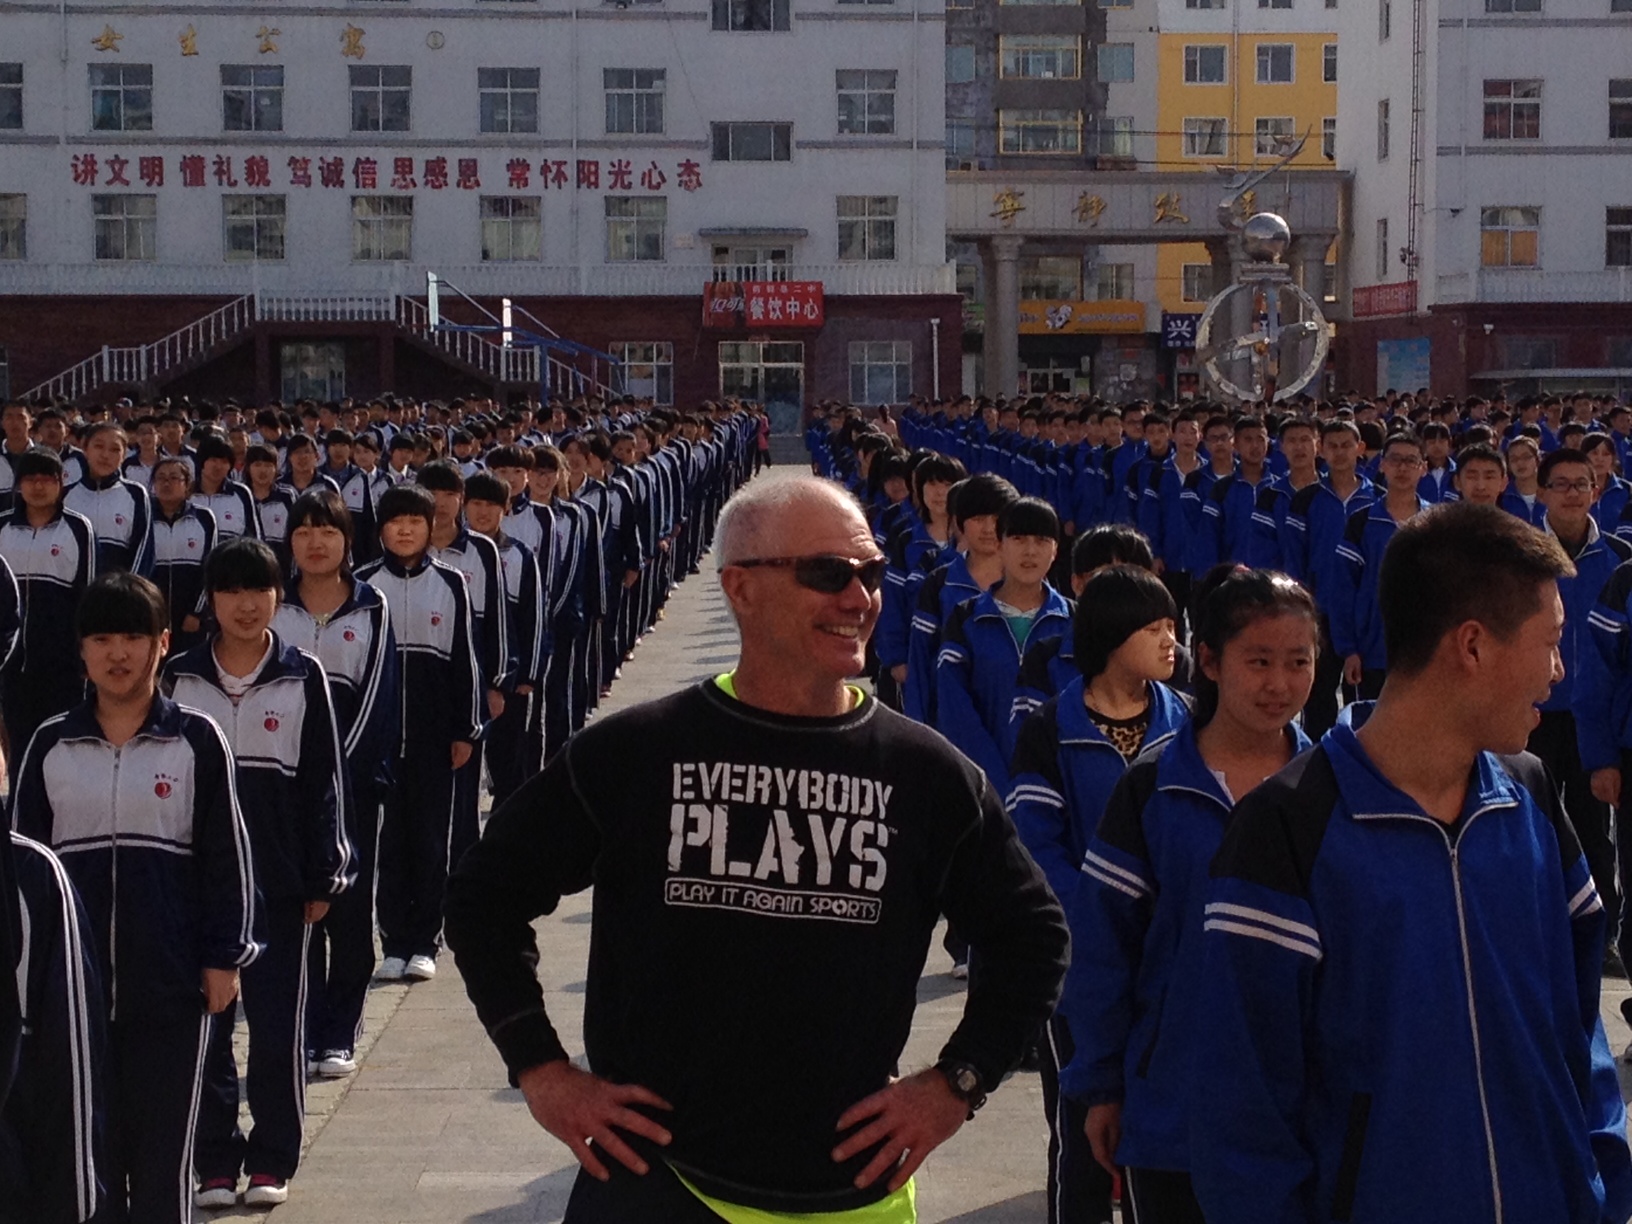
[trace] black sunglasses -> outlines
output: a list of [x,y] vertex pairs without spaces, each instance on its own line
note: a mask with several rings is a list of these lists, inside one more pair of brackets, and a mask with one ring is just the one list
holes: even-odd
[[787,568],[792,570],[795,581],[805,588],[825,594],[837,594],[842,592],[857,579],[868,594],[879,591],[887,561],[881,557],[863,561],[832,555],[815,556],[747,559],[732,564],[744,568]]

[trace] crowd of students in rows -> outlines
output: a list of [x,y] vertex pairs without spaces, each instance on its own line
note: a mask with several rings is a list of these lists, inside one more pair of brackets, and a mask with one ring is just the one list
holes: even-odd
[[[1609,939],[1593,952],[1591,1038],[1599,968],[1624,976],[1614,945],[1627,929],[1611,825],[1632,735],[1632,525],[1625,478],[1632,410],[1590,396],[1530,398],[1515,404],[1389,396],[1355,403],[1303,403],[1286,413],[1211,404],[1088,406],[1062,398],[912,406],[898,417],[837,409],[807,434],[816,470],[846,483],[863,501],[888,564],[873,652],[880,696],[941,732],[982,767],[1072,919],[1073,959],[1065,999],[1038,1048],[1050,1131],[1050,1223],[1109,1221],[1112,1171],[1122,1169],[1140,1222],[1202,1219],[1190,1178],[1196,1052],[1206,1024],[1200,953],[1208,872],[1235,801],[1337,725],[1341,749],[1368,713],[1399,648],[1386,629],[1380,579],[1388,543],[1434,504],[1461,501],[1497,508],[1556,539],[1571,567],[1556,578],[1564,614],[1558,649],[1564,672],[1538,694],[1539,721],[1527,738],[1557,787],[1591,873],[1571,900],[1572,919],[1609,907]],[[1206,929],[1235,929],[1319,958],[1305,914],[1282,913],[1248,888],[1233,921],[1208,919]],[[1244,1057],[1232,1089],[1263,1105],[1288,1106],[1289,1082],[1248,1081],[1291,1071]],[[1599,1083],[1583,1106],[1595,1126],[1621,1110],[1618,1092]],[[1214,1201],[1216,1217],[1281,1219],[1274,1206]],[[1620,1166],[1604,1220],[1632,1212]],[[955,976],[968,975],[966,948],[949,932]],[[1353,1184],[1333,1203],[1333,1218],[1349,1218]]]
[[[762,414],[731,402],[677,415],[626,399],[503,411],[484,401],[424,405],[390,399],[248,413],[212,405],[79,412],[6,403],[0,452],[0,702],[7,738],[13,836],[0,862],[0,932],[19,953],[17,974],[0,974],[0,1221],[186,1222],[192,1208],[282,1203],[300,1158],[306,1077],[352,1073],[370,980],[425,980],[435,976],[447,874],[478,834],[482,782],[497,800],[517,789],[591,713],[677,583],[696,571],[721,505],[758,465]],[[238,994],[252,1037],[246,1077],[253,1130],[240,1131],[233,1006]]]

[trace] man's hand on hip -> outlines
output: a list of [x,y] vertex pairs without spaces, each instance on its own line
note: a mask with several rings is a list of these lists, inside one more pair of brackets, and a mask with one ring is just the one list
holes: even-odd
[[930,1153],[957,1132],[969,1114],[968,1104],[955,1095],[942,1072],[933,1068],[899,1080],[852,1106],[838,1120],[837,1129],[843,1131],[864,1121],[868,1123],[833,1150],[832,1158],[840,1163],[882,1141],[883,1147],[854,1181],[858,1190],[870,1186],[882,1175],[894,1168],[888,1187],[891,1192],[901,1189]]
[[610,1175],[595,1150],[607,1153],[640,1176],[648,1172],[649,1165],[617,1134],[618,1129],[629,1132],[666,1146],[672,1139],[669,1131],[629,1106],[638,1103],[669,1111],[672,1106],[647,1088],[630,1084],[616,1084],[579,1069],[563,1059],[530,1068],[517,1077],[532,1114],[541,1127],[564,1143],[588,1172],[599,1180],[606,1181]]

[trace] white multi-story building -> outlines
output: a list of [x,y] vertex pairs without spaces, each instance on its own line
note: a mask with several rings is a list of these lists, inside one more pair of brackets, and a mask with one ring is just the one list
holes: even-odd
[[1350,257],[1354,322],[1343,329],[1344,381],[1365,391],[1427,387],[1446,394],[1632,389],[1632,3],[1627,0],[1345,0],[1339,12],[1346,66],[1339,85],[1338,163],[1354,172]]
[[[15,395],[90,357],[90,364],[49,390],[108,395],[121,386],[258,397],[524,388],[544,372],[483,338],[431,334],[419,302],[430,270],[495,314],[514,298],[516,328],[558,336],[626,361],[630,389],[682,404],[722,393],[882,402],[954,388],[956,352],[937,366],[935,317],[955,336],[958,312],[943,230],[944,22],[940,0],[614,0],[477,0],[319,3],[233,12],[218,5],[10,4],[0,40],[0,296],[0,342]],[[445,293],[446,317],[473,324],[483,316]],[[723,281],[774,285],[741,293],[710,288]]]

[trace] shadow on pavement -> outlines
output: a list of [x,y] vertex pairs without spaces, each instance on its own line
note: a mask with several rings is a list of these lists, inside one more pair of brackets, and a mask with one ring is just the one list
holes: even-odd
[[1047,1200],[1045,1191],[1040,1190],[1024,1194],[965,1213],[942,1218],[941,1224],[1034,1224],[1047,1218]]

